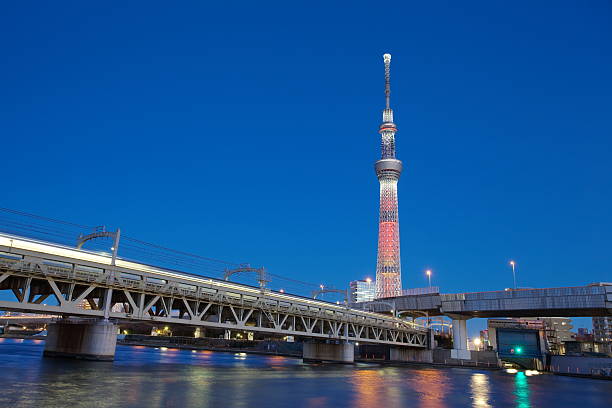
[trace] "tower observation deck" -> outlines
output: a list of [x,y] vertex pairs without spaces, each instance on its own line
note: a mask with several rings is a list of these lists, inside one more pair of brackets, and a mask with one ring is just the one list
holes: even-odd
[[402,162],[396,158],[395,143],[395,134],[397,130],[393,120],[393,111],[390,107],[390,70],[391,54],[384,54],[385,74],[385,86],[386,106],[383,112],[383,122],[380,127],[379,132],[381,136],[381,159],[375,163],[376,174],[380,184],[380,209],[376,279],[376,298],[400,296],[402,291],[401,282],[400,246],[397,185],[402,169]]

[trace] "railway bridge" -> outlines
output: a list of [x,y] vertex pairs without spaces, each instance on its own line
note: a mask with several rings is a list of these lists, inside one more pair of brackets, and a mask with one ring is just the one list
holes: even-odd
[[0,310],[57,315],[67,317],[49,326],[45,354],[107,360],[114,358],[118,321],[141,321],[268,333],[283,336],[295,336],[305,339],[304,357],[318,360],[353,361],[354,342],[388,345],[398,354],[428,348],[427,330],[422,326],[394,317],[327,302],[251,286],[157,267],[117,257],[115,253],[111,255],[8,234],[0,233]]

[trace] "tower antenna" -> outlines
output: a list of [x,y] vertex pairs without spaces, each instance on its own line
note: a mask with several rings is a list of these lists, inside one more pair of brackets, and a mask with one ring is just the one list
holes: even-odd
[[386,109],[390,109],[390,72],[391,54],[386,53],[383,56],[385,67],[385,87],[386,105]]

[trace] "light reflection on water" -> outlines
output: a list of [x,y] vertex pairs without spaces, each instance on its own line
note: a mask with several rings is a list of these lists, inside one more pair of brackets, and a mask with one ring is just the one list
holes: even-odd
[[349,380],[353,386],[353,392],[355,396],[356,404],[356,408],[362,408],[381,407],[380,394],[378,388],[380,372],[377,370],[357,370]]
[[3,388],[0,398],[0,407],[115,407],[291,407],[349,407],[366,408],[403,406],[429,408],[464,407],[502,407],[579,406],[583,408],[606,406],[612,397],[612,382],[545,375],[527,377],[524,373],[510,374],[500,371],[478,371],[455,368],[450,369],[382,366],[372,365],[304,365],[300,360],[275,356],[239,355],[202,351],[119,346],[115,362],[92,362],[41,358],[44,343],[31,341],[18,342],[10,339],[0,339],[0,378]]
[[447,372],[443,370],[433,369],[422,369],[415,372],[410,380],[414,383],[413,387],[420,395],[420,407],[425,408],[432,408],[445,407],[444,398],[449,385],[448,381]]
[[473,401],[472,406],[476,408],[488,408],[492,406],[489,403],[490,392],[489,381],[489,377],[482,373],[474,373],[471,377],[471,390]]
[[514,393],[516,397],[516,407],[521,408],[530,408],[531,406],[529,396],[529,387],[527,377],[523,372],[520,372],[515,375],[515,391]]

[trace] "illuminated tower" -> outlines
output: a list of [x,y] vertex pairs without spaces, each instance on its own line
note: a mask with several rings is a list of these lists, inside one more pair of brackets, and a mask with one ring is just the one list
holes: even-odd
[[383,121],[379,131],[382,137],[381,148],[382,152],[381,159],[375,163],[375,169],[380,185],[380,209],[376,279],[376,298],[392,297],[401,295],[401,289],[400,240],[399,227],[397,185],[402,169],[402,162],[396,159],[395,144],[395,134],[397,130],[393,120],[393,111],[390,107],[390,70],[391,54],[384,54],[386,107],[383,111]]

